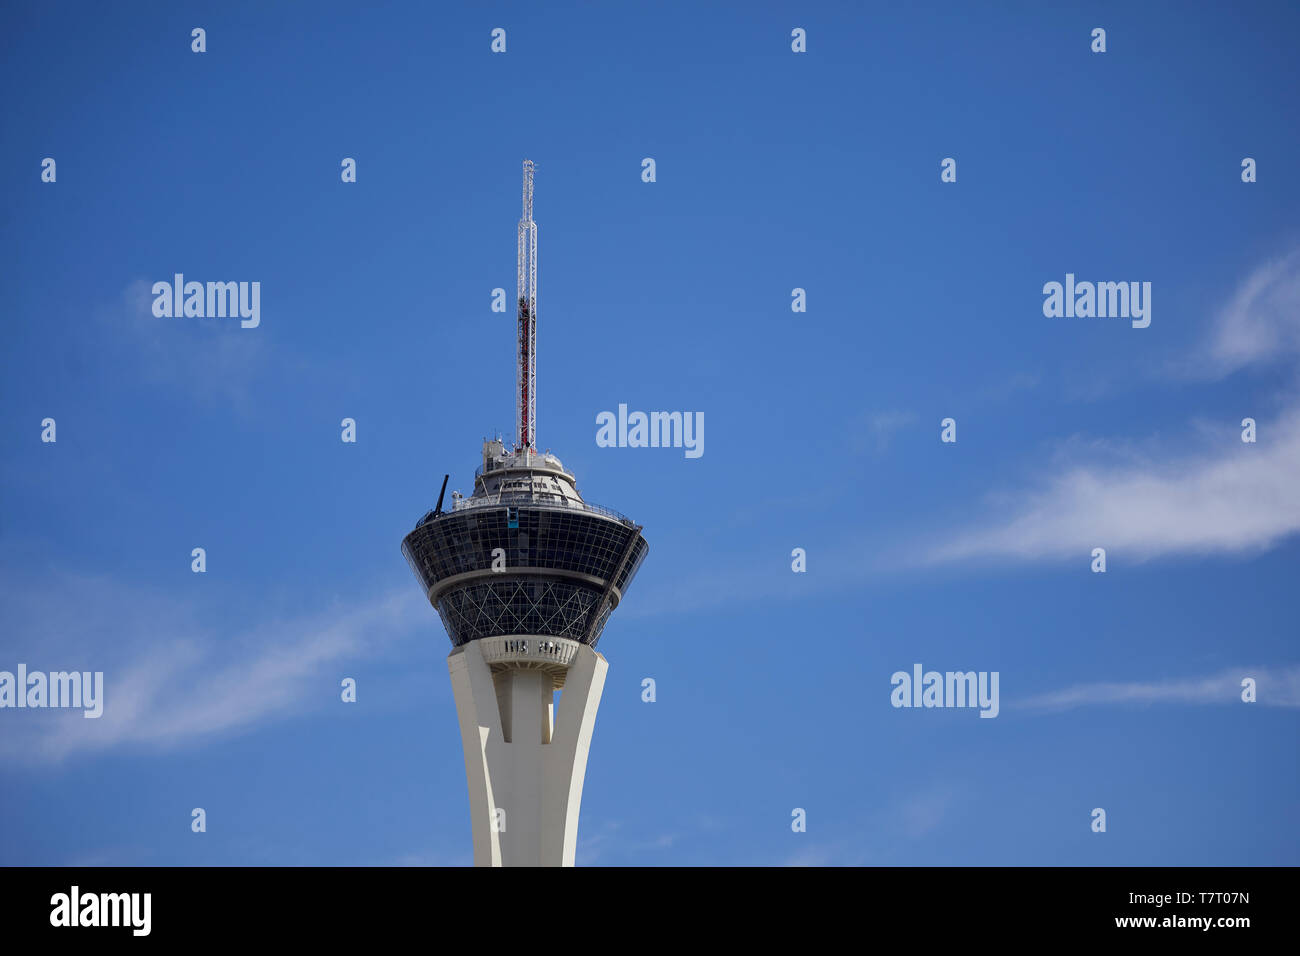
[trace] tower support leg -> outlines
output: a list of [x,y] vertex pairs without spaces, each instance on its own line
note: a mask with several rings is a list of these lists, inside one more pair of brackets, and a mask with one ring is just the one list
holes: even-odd
[[574,866],[580,804],[591,737],[608,667],[605,657],[581,644],[568,669],[557,710],[553,715],[553,680],[545,671],[511,666],[493,673],[484,659],[477,640],[455,648],[447,658],[464,748],[476,866]]

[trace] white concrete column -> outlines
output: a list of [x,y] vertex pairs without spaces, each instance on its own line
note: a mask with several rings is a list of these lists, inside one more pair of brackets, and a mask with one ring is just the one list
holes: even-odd
[[552,728],[553,678],[544,670],[506,665],[493,675],[477,640],[452,650],[448,663],[462,735],[471,812],[476,866],[573,866],[579,813],[589,747],[608,665],[603,656],[580,644],[569,666]]

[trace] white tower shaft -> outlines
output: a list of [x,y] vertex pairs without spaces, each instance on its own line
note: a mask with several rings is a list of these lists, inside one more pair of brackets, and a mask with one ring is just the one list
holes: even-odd
[[[574,866],[579,813],[590,744],[608,666],[604,657],[588,646],[564,639],[528,637],[478,639],[456,648],[447,658],[462,736],[471,811],[475,866]],[[552,704],[557,682],[563,685],[557,715]]]

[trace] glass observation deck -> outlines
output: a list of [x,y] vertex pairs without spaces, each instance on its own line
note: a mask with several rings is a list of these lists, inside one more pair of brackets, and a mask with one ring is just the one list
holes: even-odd
[[526,635],[568,638],[594,647],[612,610],[618,605],[649,550],[640,527],[620,513],[572,499],[505,494],[458,499],[448,513],[427,513],[403,541],[402,550],[456,646],[487,637]]

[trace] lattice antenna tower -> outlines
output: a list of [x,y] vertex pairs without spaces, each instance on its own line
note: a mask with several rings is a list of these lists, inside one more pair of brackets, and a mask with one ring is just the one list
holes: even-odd
[[523,164],[523,189],[522,216],[518,226],[517,284],[518,318],[516,409],[517,440],[515,449],[516,453],[536,451],[536,321],[537,299],[537,227],[533,219],[533,198],[535,163],[526,159]]

